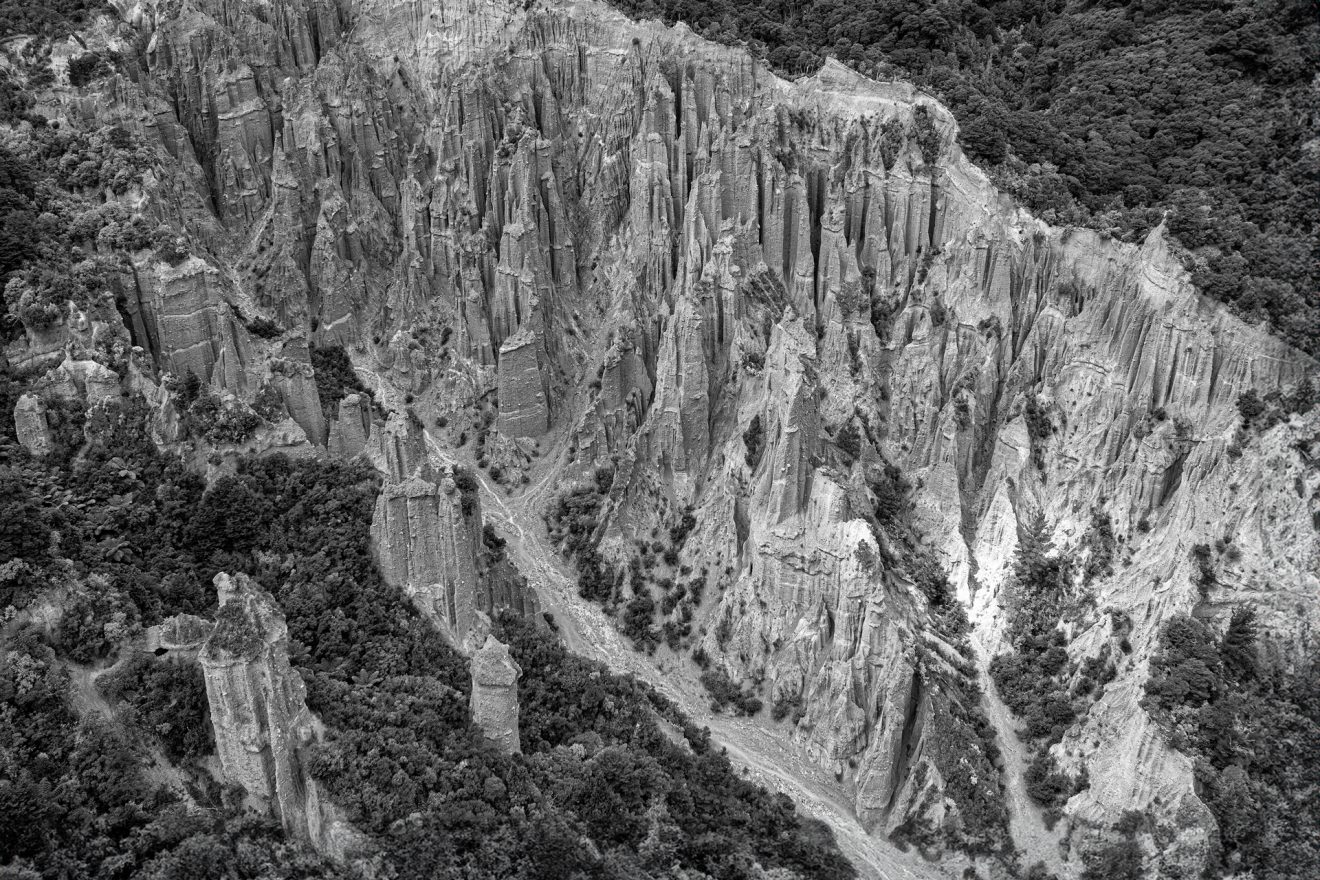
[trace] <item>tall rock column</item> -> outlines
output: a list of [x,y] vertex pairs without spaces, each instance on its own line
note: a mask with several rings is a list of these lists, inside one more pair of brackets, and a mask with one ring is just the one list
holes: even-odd
[[453,645],[458,645],[471,626],[477,606],[481,572],[481,518],[475,486],[467,487],[468,476],[452,467],[438,474],[426,463],[413,474],[401,480],[387,482],[379,496],[373,518],[372,538],[385,582],[402,589]]
[[271,596],[246,575],[217,574],[215,581],[220,603],[215,626],[201,647],[200,657],[223,780],[243,786],[254,808],[268,810],[281,821],[285,833],[308,841],[320,852],[341,858],[357,836],[335,813],[333,806],[321,797],[318,787],[303,763],[303,749],[317,738],[319,723],[305,705],[305,687],[298,673],[289,666],[286,621]]
[[40,458],[50,454],[54,447],[53,435],[47,420],[45,402],[37,395],[28,392],[19,398],[14,410],[13,417],[18,441],[32,456]]
[[500,349],[500,358],[497,373],[500,405],[498,426],[501,433],[510,437],[537,437],[548,431],[549,419],[547,399],[539,363],[537,338],[525,327],[505,341]]
[[472,686],[470,704],[473,721],[493,745],[504,754],[520,753],[519,726],[519,711],[517,682],[521,674],[520,668],[510,655],[509,647],[488,633],[483,644],[473,655],[471,661]]
[[374,550],[385,582],[403,591],[453,646],[458,647],[473,627],[478,611],[492,614],[503,608],[521,615],[535,613],[536,595],[506,559],[483,552],[483,523],[477,478],[452,463],[436,467],[428,458],[424,431],[417,421],[395,416],[381,429],[372,432],[366,453],[386,478],[374,510],[371,533]]
[[350,393],[338,402],[338,416],[330,425],[327,446],[332,454],[345,458],[351,458],[366,450],[371,434],[371,399],[364,394]]

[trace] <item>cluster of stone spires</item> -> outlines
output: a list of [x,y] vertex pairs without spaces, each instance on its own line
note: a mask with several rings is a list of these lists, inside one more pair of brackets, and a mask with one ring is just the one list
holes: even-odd
[[[222,781],[243,787],[249,807],[272,814],[290,836],[305,840],[321,853],[340,859],[363,848],[366,839],[346,822],[312,777],[305,763],[307,748],[325,735],[322,723],[307,707],[304,682],[289,663],[287,622],[272,596],[248,575],[219,573],[215,579],[220,606],[214,623],[192,615],[178,615],[149,630],[146,648],[167,662],[199,662],[203,670]],[[517,683],[521,671],[505,645],[492,635],[490,618],[478,610],[461,648],[471,659],[471,711],[474,722],[493,746],[506,755],[520,752]]]

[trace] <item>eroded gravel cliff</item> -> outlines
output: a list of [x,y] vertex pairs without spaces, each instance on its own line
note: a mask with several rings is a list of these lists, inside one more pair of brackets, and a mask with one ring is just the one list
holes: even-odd
[[[1172,835],[1168,864],[1197,865],[1213,819],[1195,797],[1190,762],[1166,746],[1137,701],[1161,622],[1177,612],[1214,616],[1249,598],[1285,655],[1313,642],[1320,601],[1316,572],[1314,416],[1296,417],[1259,436],[1239,435],[1238,395],[1293,385],[1315,366],[1307,358],[1200,297],[1160,230],[1137,248],[1090,231],[1052,228],[1015,207],[959,151],[955,121],[936,101],[903,84],[870,82],[835,64],[795,84],[780,80],[747,55],[653,23],[632,23],[600,3],[187,0],[119,5],[128,25],[92,35],[125,54],[126,71],[90,90],[61,92],[50,115],[121,124],[154,148],[157,164],[131,205],[186,232],[190,256],[173,266],[144,251],[135,261],[124,311],[132,339],[166,368],[247,400],[273,386],[289,419],[257,446],[371,454],[388,476],[376,518],[385,573],[419,596],[456,642],[480,601],[481,519],[411,437],[399,440],[359,397],[344,400],[329,421],[317,400],[308,344],[344,344],[382,397],[416,410],[443,447],[480,432],[514,492],[524,470],[568,483],[600,466],[615,473],[596,533],[603,557],[625,567],[634,542],[693,514],[679,560],[708,582],[681,650],[699,647],[733,682],[796,708],[780,726],[802,754],[835,777],[865,825],[879,834],[922,823],[957,830],[964,818],[950,778],[976,773],[949,720],[959,701],[948,689],[1002,648],[1003,589],[1022,524],[1042,511],[1058,547],[1090,559],[1092,523],[1109,518],[1112,564],[1089,583],[1095,605],[1071,623],[1069,655],[1083,661],[1117,638],[1115,620],[1132,621],[1113,682],[1055,750],[1061,765],[1090,779],[1068,803],[1060,833],[1079,845],[1130,809],[1151,809]],[[946,644],[935,631],[896,534],[874,527],[874,474],[895,465],[913,486],[914,522],[949,571],[974,624],[973,646]],[[31,335],[10,359],[55,364],[83,329]],[[1191,547],[1225,541],[1236,550],[1217,558],[1217,586],[1201,600]],[[1066,872],[1050,836],[1017,844]],[[40,443],[39,401],[23,401],[21,425]],[[275,335],[250,331],[259,318],[275,323]]]

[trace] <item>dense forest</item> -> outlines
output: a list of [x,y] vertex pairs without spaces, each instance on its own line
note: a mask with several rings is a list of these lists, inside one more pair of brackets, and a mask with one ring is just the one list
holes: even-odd
[[1201,796],[1215,815],[1222,845],[1222,868],[1227,873],[1282,880],[1303,880],[1320,875],[1320,761],[1320,663],[1313,663],[1293,673],[1263,663],[1257,647],[1258,636],[1254,609],[1247,606],[1236,608],[1223,632],[1192,616],[1171,619],[1162,629],[1159,654],[1152,660],[1144,707],[1164,728],[1174,745],[1193,758]]
[[54,37],[64,36],[82,23],[92,14],[111,10],[103,0],[42,0],[39,4],[22,0],[0,0],[0,40],[21,34]]
[[[385,855],[379,867],[388,877],[639,877],[752,878],[779,866],[801,877],[846,878],[853,874],[825,827],[798,817],[790,800],[752,785],[736,774],[721,751],[648,688],[568,654],[544,631],[513,619],[498,622],[521,666],[523,756],[493,753],[469,722],[467,665],[377,572],[368,541],[378,476],[365,466],[269,459],[249,462],[211,486],[151,442],[146,407],[137,397],[91,408],[53,397],[47,403],[55,448],[44,460],[33,460],[15,443],[14,404],[41,371],[14,370],[0,357],[0,618],[5,646],[0,665],[0,869],[4,877],[287,878],[351,876],[280,833],[279,824],[243,811],[240,797],[214,783],[202,765],[214,751],[201,672],[126,649],[144,628],[177,613],[214,614],[213,576],[220,571],[251,573],[276,596],[289,621],[291,660],[308,685],[308,701],[331,731],[310,759],[314,772],[353,821]],[[66,305],[111,314],[126,253],[149,247],[171,264],[187,256],[177,235],[99,196],[125,190],[150,163],[139,141],[118,126],[88,132],[46,124],[18,79],[0,73],[0,123],[18,123],[0,149],[0,272],[6,305],[0,343],[60,321]],[[168,378],[187,435],[209,443],[239,442],[276,413],[226,399],[191,374]],[[5,33],[63,34],[93,7],[69,3],[1,10]],[[330,410],[347,391],[363,390],[340,348],[314,351],[321,402]],[[29,86],[47,83],[49,69],[40,52],[25,61]],[[40,625],[48,601],[60,609],[56,623]],[[125,375],[124,351],[115,349],[113,368]]]
[[1100,695],[1115,671],[1107,656],[1087,664],[1085,671],[1069,658],[1065,624],[1085,608],[1084,593],[1075,588],[1075,570],[1068,555],[1054,551],[1043,516],[1038,515],[1022,530],[1006,601],[1007,639],[1013,651],[994,657],[989,669],[1003,700],[1024,723],[1019,735],[1032,747],[1032,759],[1027,771],[1027,793],[1045,810],[1046,823],[1053,826],[1067,800],[1087,783],[1085,779],[1074,779],[1059,770],[1049,750]]
[[[312,769],[357,827],[376,841],[396,877],[665,877],[675,864],[712,878],[749,878],[778,865],[820,880],[853,876],[826,828],[797,816],[791,801],[745,782],[708,738],[647,687],[569,654],[533,624],[505,618],[499,626],[522,670],[522,757],[494,753],[469,724],[467,663],[381,578],[371,555],[369,529],[379,478],[368,466],[271,457],[247,462],[209,486],[151,445],[141,404],[126,403],[83,424],[91,441],[36,463],[13,442],[10,419],[0,453],[0,601],[18,611],[60,593],[63,613],[53,630],[10,624],[0,677],[0,835],[9,842],[0,861],[15,876],[269,877],[337,876],[345,871],[280,838],[277,825],[241,812],[233,796],[208,784],[199,764],[213,748],[199,672],[125,650],[140,629],[177,612],[212,614],[216,598],[209,581],[217,571],[247,571],[274,593],[288,618],[292,661],[308,685],[308,703],[330,727],[332,735],[311,755]],[[155,752],[189,772],[199,812],[145,771]],[[89,697],[72,684],[123,656],[95,685],[121,722],[77,710]]]
[[[931,636],[949,647],[947,656],[920,648],[916,653],[919,679],[936,694],[924,735],[926,752],[943,780],[945,804],[956,809],[956,818],[936,827],[913,815],[889,835],[897,844],[914,845],[933,856],[951,847],[975,855],[1009,856],[1012,851],[996,736],[983,708],[983,696],[971,641],[971,624],[936,556],[912,525],[911,484],[892,463],[868,467],[870,510],[861,507],[853,512],[866,520],[879,546],[902,549],[901,558],[890,558],[910,577],[925,601],[924,624]],[[544,513],[548,534],[576,567],[580,597],[602,605],[637,650],[655,654],[661,644],[695,663],[713,711],[755,717],[763,711],[764,682],[742,683],[733,680],[691,632],[709,580],[720,579],[704,564],[684,565],[681,551],[698,521],[690,508],[674,511],[667,528],[654,527],[647,537],[635,539],[624,563],[607,559],[600,551],[600,527],[615,473],[602,467],[581,483],[567,486]],[[778,696],[769,710],[770,723],[802,718],[802,694]],[[858,560],[869,578],[879,578],[883,563],[865,542],[857,547]],[[728,610],[714,622],[713,631],[717,648],[727,651],[734,619]],[[761,453],[759,418],[743,433],[748,465]],[[857,453],[843,431],[837,454],[855,460]]]
[[812,0],[808,2],[724,0],[609,0],[629,15],[685,21],[708,38],[746,45],[787,76],[810,73],[830,55],[876,78],[911,80],[944,100],[960,123],[960,144],[1000,185],[1052,223],[1091,226],[1126,240],[1137,239],[1162,220],[1190,252],[1186,261],[1199,288],[1251,319],[1268,319],[1278,335],[1313,354],[1320,353],[1320,155],[1312,145],[1320,99],[1311,82],[1320,64],[1320,18],[1314,0],[1192,0],[1188,2],[1091,0]]

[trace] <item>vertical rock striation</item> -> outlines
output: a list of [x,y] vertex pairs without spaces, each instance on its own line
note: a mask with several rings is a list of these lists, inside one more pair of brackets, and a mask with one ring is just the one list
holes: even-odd
[[483,644],[470,657],[472,684],[470,703],[473,722],[481,729],[485,738],[504,754],[520,753],[519,728],[519,709],[517,683],[522,671],[511,657],[507,646],[488,633]]
[[537,437],[545,433],[549,426],[549,415],[542,375],[538,361],[536,341],[529,331],[523,330],[505,340],[499,349],[498,382],[500,406],[498,421],[498,431],[510,437]]
[[318,736],[319,723],[306,707],[304,682],[288,662],[287,629],[284,618],[271,596],[247,576],[220,574],[215,577],[220,606],[214,628],[202,645],[200,654],[221,770],[225,782],[242,786],[254,808],[272,813],[280,821],[286,833],[307,840],[321,852],[340,857],[354,844],[354,833],[337,816],[304,765],[306,749]]
[[452,644],[458,645],[471,626],[474,612],[478,610],[478,595],[483,572],[480,553],[481,531],[480,503],[475,491],[460,490],[454,467],[435,469],[425,462],[407,477],[387,480],[378,499],[371,529],[382,574],[387,582],[402,589]]
[[366,450],[371,435],[372,419],[372,407],[370,398],[363,394],[350,393],[338,402],[337,416],[330,426],[327,448],[331,453],[344,458],[352,458]]
[[25,393],[18,399],[13,412],[15,431],[18,442],[34,457],[40,458],[50,454],[54,447],[53,435],[47,419],[45,403],[40,396],[30,393]]
[[433,465],[428,455],[424,430],[410,417],[395,417],[371,435],[368,453],[385,479],[373,513],[371,535],[381,572],[386,582],[402,590],[455,647],[460,646],[480,614],[493,614],[504,608],[522,616],[535,613],[537,605],[534,593],[506,559],[492,564],[483,548],[483,524],[477,479],[459,465]]
[[[1098,610],[1072,626],[1070,656],[1083,661],[1111,637],[1108,608],[1133,620],[1132,651],[1099,701],[1054,750],[1061,763],[1093,780],[1064,811],[1076,826],[1113,824],[1128,809],[1151,809],[1165,826],[1206,831],[1190,767],[1158,737],[1137,702],[1162,621],[1193,608],[1210,617],[1249,599],[1286,656],[1314,645],[1320,613],[1315,526],[1320,475],[1305,453],[1319,417],[1296,417],[1257,437],[1239,436],[1238,395],[1297,384],[1315,363],[1200,297],[1161,229],[1139,245],[1039,222],[1006,198],[962,154],[951,114],[911,85],[871,82],[831,61],[817,75],[785,83],[741,51],[706,43],[685,28],[633,22],[593,0],[442,4],[423,13],[405,0],[196,0],[170,16],[138,3],[119,48],[141,75],[117,77],[104,102],[70,102],[68,116],[124,124],[160,156],[141,209],[190,232],[198,244],[178,266],[140,257],[126,298],[135,342],[176,375],[191,370],[215,388],[250,397],[268,374],[306,435],[347,456],[362,448],[387,477],[372,529],[383,571],[454,641],[500,592],[482,572],[480,503],[449,468],[430,466],[422,436],[391,423],[376,430],[347,397],[327,427],[301,338],[359,346],[400,389],[454,412],[494,386],[499,392],[498,431],[513,437],[566,436],[564,460],[617,472],[603,548],[621,548],[665,523],[663,511],[691,508],[697,520],[682,558],[711,582],[692,627],[713,662],[737,682],[798,706],[791,734],[802,752],[836,774],[868,826],[889,831],[914,819],[956,826],[957,810],[944,807],[940,730],[947,703],[931,683],[926,607],[876,518],[872,478],[892,463],[912,481],[913,520],[932,541],[973,618],[982,655],[1002,650],[1003,590],[1020,523],[1043,510],[1057,545],[1078,553],[1095,515],[1111,517],[1118,564],[1090,584]],[[1199,598],[1189,548],[1229,534],[1239,555],[1221,560],[1215,592]],[[32,331],[14,363],[57,363],[65,335]],[[294,329],[287,343],[257,340],[238,316],[262,313]],[[40,447],[40,425],[29,405],[26,432]],[[66,369],[50,385],[83,391]],[[762,439],[754,454],[743,438],[755,423]]]

